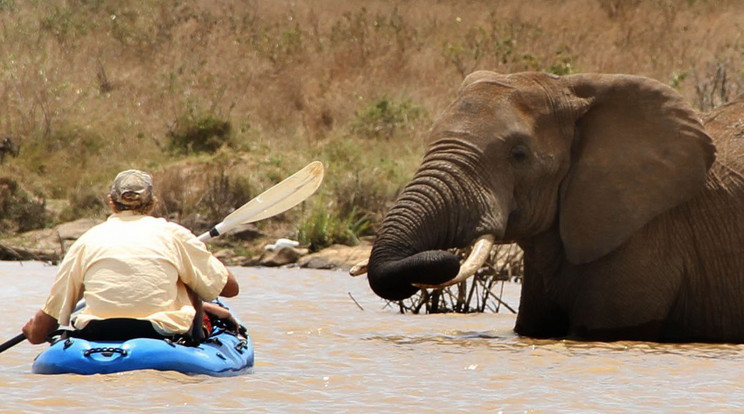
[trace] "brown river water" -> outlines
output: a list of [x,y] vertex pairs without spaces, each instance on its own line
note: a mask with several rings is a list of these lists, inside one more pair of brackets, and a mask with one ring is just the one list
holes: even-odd
[[[32,360],[47,345],[20,344],[0,354],[0,412],[168,412],[177,413],[230,412],[307,413],[547,412],[744,412],[744,346],[736,345],[577,342],[520,338],[511,331],[516,317],[512,313],[455,315],[401,315],[371,292],[364,277],[350,278],[345,272],[267,268],[233,268],[241,286],[241,296],[227,301],[247,326],[255,345],[256,364],[253,374],[228,378],[191,376],[170,372],[143,371],[104,375],[35,375],[30,372]],[[11,338],[44,301],[57,268],[37,262],[0,262],[4,322],[0,328],[0,341]],[[504,298],[515,309],[518,303],[519,284],[506,283]]]

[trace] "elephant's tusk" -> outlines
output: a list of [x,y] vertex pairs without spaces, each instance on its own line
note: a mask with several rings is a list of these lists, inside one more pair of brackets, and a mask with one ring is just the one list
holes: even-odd
[[349,271],[350,275],[353,277],[359,276],[364,274],[367,273],[367,268],[369,260],[370,259],[366,259],[364,260],[359,262],[352,267]]
[[457,275],[452,279],[437,285],[417,284],[413,285],[420,288],[444,288],[461,282],[474,275],[477,270],[481,268],[488,258],[491,249],[494,243],[494,236],[489,234],[479,237],[473,246],[471,253],[461,266]]

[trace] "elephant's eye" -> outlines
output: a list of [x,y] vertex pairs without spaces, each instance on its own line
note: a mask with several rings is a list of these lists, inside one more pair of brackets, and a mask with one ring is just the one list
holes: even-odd
[[523,145],[517,145],[512,147],[510,153],[510,157],[514,162],[521,163],[527,160],[529,156],[529,152],[527,147]]

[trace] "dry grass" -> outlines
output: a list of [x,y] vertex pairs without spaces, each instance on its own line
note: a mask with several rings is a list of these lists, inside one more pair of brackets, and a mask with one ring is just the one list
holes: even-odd
[[[239,188],[260,191],[314,159],[324,160],[329,171],[320,195],[293,218],[298,222],[322,216],[315,210],[330,211],[342,222],[357,223],[348,216],[367,217],[371,228],[417,166],[423,150],[421,141],[432,119],[451,98],[463,76],[476,68],[505,72],[539,70],[563,74],[577,72],[622,72],[648,76],[673,85],[692,103],[705,110],[739,94],[744,84],[742,70],[744,3],[737,0],[623,0],[383,1],[322,0],[307,2],[260,0],[239,2],[224,0],[131,0],[94,2],[77,0],[55,2],[0,0],[0,133],[21,142],[21,154],[4,162],[0,176],[19,183],[33,197],[67,200],[76,207],[66,218],[95,210],[96,200],[117,170],[134,167],[153,171],[168,200],[167,213],[204,213],[217,208],[193,204],[205,201],[211,177],[225,176]],[[188,116],[230,122],[230,146],[214,153],[180,155],[169,151],[169,132],[178,129],[176,123]],[[363,114],[381,101],[420,108],[420,117],[369,119]],[[358,133],[366,130],[360,121],[386,132],[383,137]]]

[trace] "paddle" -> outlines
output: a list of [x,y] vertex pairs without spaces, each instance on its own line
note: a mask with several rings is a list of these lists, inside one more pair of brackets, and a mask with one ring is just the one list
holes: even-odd
[[[227,216],[219,223],[197,238],[203,242],[223,234],[239,225],[261,220],[283,212],[297,205],[315,192],[323,179],[324,170],[323,164],[319,161],[315,161],[257,196]],[[189,289],[189,295],[196,312],[191,331],[191,337],[198,341],[203,339],[202,323],[203,309],[201,300],[194,292]]]
[[26,336],[22,333],[21,333],[11,339],[0,345],[0,353],[12,347],[25,340]]
[[[283,212],[295,206],[306,199],[315,192],[322,182],[324,171],[324,167],[321,161],[314,161],[284,180],[265,191],[227,216],[223,220],[208,231],[199,236],[199,240],[205,241],[223,234],[239,225],[254,222],[268,218]],[[12,347],[25,340],[25,335],[22,333],[0,345],[0,353]]]
[[[26,338],[25,334],[21,333],[9,340],[0,345],[0,353],[1,353],[25,340]],[[85,306],[85,302],[81,299],[76,305],[72,313],[74,313],[80,310]]]
[[227,216],[210,230],[200,235],[198,240],[205,241],[223,234],[239,225],[254,222],[268,218],[283,212],[297,205],[315,192],[323,179],[324,171],[323,164],[319,161],[314,161],[297,172],[254,198]]

